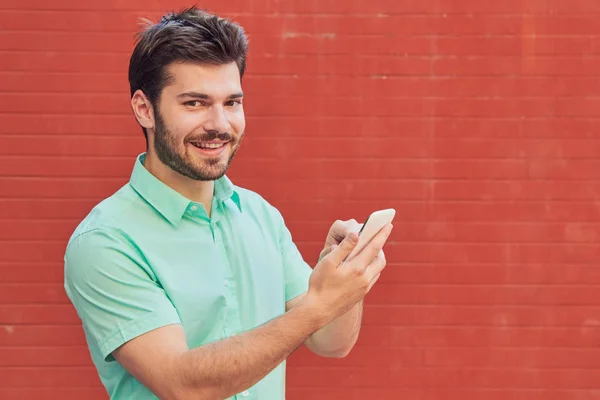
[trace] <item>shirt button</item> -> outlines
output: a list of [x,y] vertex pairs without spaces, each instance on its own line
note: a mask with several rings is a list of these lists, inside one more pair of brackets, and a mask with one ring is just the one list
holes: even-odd
[[196,211],[197,210],[197,206],[193,205],[190,207],[191,212],[192,211]]
[[226,278],[224,281],[225,288],[226,287],[230,286],[229,285],[229,282]]
[[245,390],[246,391],[242,392],[242,395],[245,397],[249,396],[249,391]]

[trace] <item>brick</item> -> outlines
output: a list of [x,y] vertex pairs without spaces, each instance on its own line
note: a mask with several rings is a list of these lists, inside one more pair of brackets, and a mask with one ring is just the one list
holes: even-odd
[[[508,263],[504,264],[496,263],[423,263],[417,264],[403,261],[401,254],[395,258],[389,258],[388,265],[382,278],[382,283],[399,284],[446,284],[492,285],[498,282],[511,285],[576,285],[584,282],[588,284],[600,284],[600,273],[595,268],[593,264],[568,264],[529,263],[525,266],[519,263]],[[575,315],[579,312],[587,313],[586,309],[572,311]],[[561,311],[559,309],[547,311],[552,313]],[[386,254],[390,252],[385,246]]]
[[14,135],[16,134],[54,136],[71,135],[75,136],[94,135],[128,137],[134,137],[141,139],[140,144],[144,144],[143,134],[139,126],[132,115],[88,115],[59,114],[49,115],[51,114],[40,115],[34,119],[23,113],[24,114],[0,114],[0,135]]
[[[401,131],[403,138],[425,138],[432,129],[432,123],[427,120],[423,120],[417,117],[388,117],[382,118],[365,116],[364,118],[331,116],[318,116],[312,115],[305,118],[292,116],[286,117],[285,121],[265,115],[263,116],[252,116],[247,119],[249,139],[254,136],[254,132],[260,132],[260,137],[267,139],[275,137],[281,139],[289,137],[319,138],[335,138],[339,141],[351,137],[363,140],[367,137],[386,138],[391,137],[398,138]],[[242,147],[246,149],[246,141]]]
[[127,78],[122,74],[110,74],[94,73],[90,74],[82,73],[75,73],[71,74],[63,73],[42,73],[34,75],[20,72],[0,72],[0,90],[7,92],[31,93],[38,97],[41,89],[54,94],[59,93],[86,93],[90,92],[99,93],[128,93],[128,87]]
[[[52,260],[57,261],[62,260],[64,253],[64,241],[58,241],[51,242],[47,241],[37,242],[25,241],[0,241],[0,262],[6,265],[5,263],[20,262],[48,262],[48,260]],[[36,251],[31,251],[33,245]]]
[[87,53],[61,52],[59,57],[56,52],[28,52],[0,51],[0,64],[3,65],[3,71],[28,72],[80,72],[84,70],[101,73],[120,73],[125,74],[128,63],[128,55],[125,53],[109,53],[105,54]]
[[[365,309],[364,314],[365,322],[361,330],[360,345],[368,347],[370,351],[375,351],[382,346],[397,346],[402,344],[393,340],[396,326],[415,327],[475,327],[495,329],[500,330],[504,329],[557,328],[575,328],[592,323],[589,319],[590,314],[598,310],[599,306],[577,307],[562,305],[541,307],[537,305],[506,305],[498,304],[494,308],[492,313],[487,305],[448,305],[440,304],[436,305],[426,304],[399,304],[391,306],[387,304],[369,304]],[[574,344],[568,348],[554,349],[558,352],[576,350],[581,355],[585,349],[585,345]],[[453,345],[446,345],[431,348],[442,350],[447,349],[451,350]],[[490,349],[486,347],[474,347],[473,352]],[[553,350],[534,346],[533,351]],[[381,294],[374,295],[368,294],[372,297],[380,297]],[[592,359],[581,361],[595,363]],[[374,291],[381,293],[382,289],[378,288]],[[500,348],[497,350],[511,350]],[[586,333],[592,333],[591,329]],[[529,346],[526,342],[523,346]],[[421,350],[426,350],[427,346]]]
[[[77,113],[96,113],[97,108],[101,107],[106,111],[102,114],[112,114],[121,112],[127,109],[128,103],[128,97],[126,93],[120,94],[91,94],[80,95],[76,97],[66,94],[52,94],[43,96],[48,100],[41,105],[38,110],[42,113],[66,113],[70,112]],[[25,113],[29,109],[31,102],[37,95],[11,93],[4,96],[0,102],[0,112],[7,113]]]
[[[411,222],[403,221],[394,232],[394,239],[404,242],[479,242],[484,243],[495,242],[504,243],[512,240],[521,243],[595,243],[600,237],[600,223],[552,223],[532,225],[531,223],[507,222],[476,223],[455,221],[451,223],[447,221]],[[316,223],[298,222],[293,225],[299,232],[298,239],[307,239],[321,236],[324,229],[322,222]],[[29,228],[17,228],[27,232]]]
[[410,327],[395,327],[392,336],[392,343],[396,346],[423,347],[446,347],[450,345],[454,346],[485,347],[522,347],[526,348],[537,347],[566,347],[589,348],[597,340],[600,332],[597,327],[591,329],[587,329],[583,332],[579,327],[568,327],[550,328],[545,326],[541,327],[508,327],[504,328],[479,326],[412,326]]
[[32,284],[25,288],[18,284],[6,284],[0,286],[2,288],[2,292],[0,295],[0,303],[5,304],[64,304],[68,302],[63,285],[59,284],[59,285],[54,284],[50,285],[46,284]]
[[319,158],[324,157],[335,149],[339,151],[339,156],[331,158],[341,158],[350,162],[357,157],[371,158],[375,157],[398,158],[424,158],[432,153],[429,140],[397,137],[349,138],[340,143],[340,139],[318,138],[318,146],[313,138],[288,137],[279,139],[275,138],[264,139],[252,138],[243,144],[245,153],[250,154],[260,151],[264,156],[286,158],[290,157],[303,158]]
[[384,166],[379,160],[366,158],[362,163],[354,163],[348,159],[336,159],[311,157],[298,159],[292,164],[283,163],[281,159],[277,158],[253,159],[249,157],[239,159],[235,167],[235,177],[241,179],[251,179],[255,174],[254,170],[266,170],[273,171],[272,178],[281,179],[287,178],[300,179],[309,175],[317,179],[368,179],[376,175],[379,179],[406,179],[425,178],[430,176],[428,165],[429,161],[422,159],[390,159]]
[[[316,33],[357,34],[374,35],[378,34],[409,35],[427,35],[436,34],[440,36],[485,34],[502,35],[518,35],[522,33],[523,27],[522,17],[518,14],[510,15],[481,14],[477,15],[459,14],[417,14],[381,12],[370,14],[362,13],[355,14],[310,14],[282,13],[271,15],[262,15],[243,13],[231,13],[234,20],[239,21],[249,32],[263,34],[267,33],[274,34],[305,32]],[[592,16],[561,16],[557,18],[551,15],[538,14],[536,18],[536,28],[543,29],[545,34],[595,34],[599,32]]]
[[0,348],[0,368],[13,367],[83,367],[87,368],[90,358],[88,349],[84,346],[73,346],[69,352],[65,352],[64,348],[58,347],[32,348]]
[[25,176],[37,177],[44,176],[62,176],[99,177],[124,178],[129,176],[133,167],[133,163],[130,157],[117,158],[111,157],[64,157],[60,158],[39,156],[30,157],[22,156],[20,157],[7,157],[0,160],[0,176],[24,177]]
[[465,199],[472,194],[481,200],[491,200],[495,199],[504,200],[512,199],[517,200],[584,200],[596,196],[600,189],[600,185],[593,181],[563,181],[559,187],[553,181],[543,180],[522,180],[509,182],[505,181],[483,180],[476,182],[472,180],[468,181],[439,181],[435,183],[434,191],[437,199],[454,200]]
[[[292,388],[290,400],[298,400],[306,398],[309,394],[313,400],[346,399],[359,400],[367,396],[383,399],[406,398],[414,400],[446,399],[453,395],[462,400],[477,400],[484,398],[491,400],[504,400],[508,398],[515,400],[562,400],[566,398],[581,400],[588,400],[595,399],[595,391],[551,390],[534,390],[512,389],[504,387],[489,389],[429,388],[425,390],[418,388],[393,387],[388,389],[382,388],[332,389],[325,387],[313,388],[297,385]],[[398,373],[408,373],[406,370]]]
[[23,284],[32,282],[45,283],[61,283],[64,279],[63,262],[54,262],[50,263],[41,261],[43,262],[31,262],[27,263],[21,262],[0,262],[0,270],[6,270],[10,269],[10,275],[3,281],[6,283],[18,283]]
[[253,35],[253,49],[260,53],[300,55],[311,54],[331,54],[342,55],[360,52],[365,55],[388,55],[392,54],[409,55],[407,54],[426,56],[434,51],[434,42],[430,37],[418,36],[399,37],[390,35],[349,35],[339,36],[333,32],[316,33],[302,32],[282,32],[275,43],[272,35]]
[[132,35],[125,33],[110,33],[106,32],[100,33],[87,33],[81,32],[75,35],[69,32],[12,32],[9,31],[0,33],[0,50],[5,51],[79,51],[103,53],[109,52],[116,53],[131,52],[133,48],[133,39]]
[[16,389],[12,388],[6,388],[0,389],[0,395],[3,399],[10,400],[25,399],[23,398],[39,400],[52,396],[52,398],[58,398],[68,400],[76,400],[84,398],[91,400],[105,400],[107,395],[105,389],[102,387],[98,387],[94,388],[54,388],[50,389],[46,388],[20,388]]
[[7,347],[34,347],[57,346],[65,347],[67,352],[71,346],[86,346],[85,338],[80,324],[59,326],[61,325],[14,325],[6,324],[0,330],[0,346]]
[[441,55],[474,56],[479,56],[488,55],[492,56],[503,55],[511,56],[516,55],[522,55],[525,51],[528,56],[536,55],[541,56],[553,55],[555,56],[578,55],[590,55],[594,54],[594,40],[590,37],[562,37],[558,36],[546,37],[543,36],[535,39],[535,46],[530,50],[524,50],[523,36],[519,35],[511,35],[513,36],[491,37],[470,36],[442,37],[438,38],[435,43],[435,53]]
[[546,370],[550,368],[563,369],[570,369],[599,368],[598,362],[595,362],[593,357],[587,357],[587,350],[577,349],[533,349],[511,348],[482,348],[474,349],[467,356],[463,348],[425,348],[421,350],[426,364],[443,367],[484,368],[492,364],[500,368],[538,368]]
[[29,198],[14,199],[4,198],[0,199],[0,218],[5,218],[25,220],[31,219],[36,220],[42,219],[73,220],[79,220],[85,216],[93,207],[97,202],[97,198],[85,199],[84,200],[67,198],[61,199],[55,199],[39,198],[35,197]]
[[[8,386],[25,388],[32,387],[59,388],[67,386],[72,387],[87,388],[97,386],[98,377],[96,372],[93,368],[76,366],[64,368],[49,367],[9,368],[1,368],[0,379],[0,384],[3,388]],[[36,375],[36,379],[31,379],[32,375]]]
[[557,285],[540,287],[539,285],[507,285],[503,287],[479,284],[473,285],[463,284],[441,285],[414,285],[410,287],[403,285],[386,286],[386,291],[378,291],[376,297],[374,294],[372,301],[379,304],[383,303],[390,304],[426,304],[430,305],[441,304],[463,305],[467,304],[478,305],[538,305],[543,306],[561,304],[586,306],[595,302],[595,285],[583,285],[583,284],[564,286]]
[[43,156],[102,156],[103,154],[112,153],[118,156],[129,156],[132,161],[132,166],[136,155],[143,152],[144,139],[141,133],[137,136],[117,137],[72,135],[55,137],[36,134],[27,138],[23,135],[16,136],[10,135],[0,136],[0,154],[10,154],[16,156],[26,156],[30,155]]
[[292,379],[301,382],[310,382],[311,386],[319,386],[333,388],[338,387],[355,387],[363,384],[367,381],[374,385],[381,386],[390,386],[392,379],[390,374],[375,368],[337,368],[333,369],[308,367],[293,369],[288,376]]
[[6,324],[54,324],[59,325],[76,324],[80,322],[76,313],[70,305],[48,305],[41,304],[37,305],[6,305],[0,306],[0,315]]
[[109,10],[103,11],[86,11],[54,12],[47,10],[32,9],[30,10],[16,9],[8,10],[3,8],[0,12],[0,23],[6,31],[18,31],[29,30],[33,27],[42,32],[54,32],[58,31],[67,32],[129,32],[134,31],[138,28],[136,19],[147,16],[145,11],[131,12],[120,12],[116,13]]
[[418,370],[413,372],[415,376],[410,376],[405,373],[406,368],[398,368],[394,371],[398,374],[400,383],[410,387],[417,387],[425,385],[429,387],[452,388],[472,387],[485,389],[497,387],[495,382],[500,382],[501,386],[525,389],[538,389],[548,387],[559,389],[575,385],[579,389],[589,389],[590,384],[593,380],[596,372],[587,370],[583,372],[583,376],[576,378],[577,371],[549,370],[536,371],[523,369],[504,370],[494,369],[487,370],[477,369],[443,369],[439,368]]
[[536,223],[542,223],[546,221],[591,222],[600,220],[600,208],[585,201],[575,203],[571,202],[547,201],[542,208],[538,203],[534,202],[510,200],[504,201],[496,199],[488,202],[477,202],[470,200],[465,202],[459,201],[445,201],[430,207],[433,218],[463,221],[496,221],[509,220]]
[[93,181],[83,178],[65,178],[52,180],[43,178],[0,178],[0,195],[9,198],[19,198],[37,196],[66,199],[75,197],[80,198],[92,197],[99,198],[113,193],[126,183],[120,179],[112,178],[104,178],[102,183]]
[[35,241],[63,239],[68,239],[75,228],[78,222],[77,220],[46,220],[38,221],[16,220],[0,220],[0,240],[30,240]]
[[[273,55],[248,55],[248,73],[254,75],[263,75],[267,74],[292,76],[297,75],[329,75],[352,76],[379,76],[388,74],[395,75],[421,76],[430,74],[432,63],[428,57],[370,56],[326,55],[312,58],[304,55],[289,55],[285,56]],[[89,62],[82,59],[81,62]],[[108,64],[105,70],[109,70]]]
[[592,57],[570,56],[529,56],[525,58],[518,56],[506,56],[502,57],[492,56],[478,56],[474,57],[440,57],[432,62],[432,71],[438,75],[454,75],[459,74],[467,76],[503,76],[521,74],[528,76],[594,76],[600,62],[599,58]]
[[[483,138],[542,139],[542,141],[529,141],[537,148],[548,148],[548,144],[555,143],[562,146],[567,144],[552,139],[563,138],[574,139],[578,143],[577,139],[592,139],[597,138],[596,128],[597,122],[592,119],[583,118],[571,119],[559,119],[555,118],[549,119],[535,119],[527,120],[520,118],[469,118],[453,119],[448,118],[436,120],[435,127],[436,137],[462,139],[466,136],[476,138]],[[579,149],[585,149],[588,145],[574,146]],[[563,154],[556,151],[556,155]]]
[[600,140],[596,138],[586,138],[582,139],[574,138],[559,138],[555,139],[549,138],[542,140],[538,139],[516,140],[505,140],[493,138],[476,137],[478,138],[443,138],[435,140],[435,156],[447,158],[528,158],[533,163],[538,162],[542,163],[547,160],[551,162],[553,158],[557,161],[562,161],[566,158],[594,158],[594,154],[598,154],[600,147]]

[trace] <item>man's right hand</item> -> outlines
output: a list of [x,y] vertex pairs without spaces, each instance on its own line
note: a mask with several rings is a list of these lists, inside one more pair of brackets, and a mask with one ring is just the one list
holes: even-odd
[[386,264],[385,259],[377,256],[392,231],[392,225],[390,223],[381,230],[362,251],[351,259],[345,259],[351,253],[358,241],[357,233],[351,233],[332,251],[319,262],[314,269],[309,282],[309,289],[303,301],[314,309],[317,315],[328,323],[346,312],[366,295]]

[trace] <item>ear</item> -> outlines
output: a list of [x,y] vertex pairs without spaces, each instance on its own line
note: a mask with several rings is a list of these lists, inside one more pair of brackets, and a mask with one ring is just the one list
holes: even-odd
[[144,93],[140,90],[137,90],[134,94],[131,99],[131,104],[133,112],[138,122],[143,128],[150,129],[154,129],[155,124],[154,115],[154,111],[151,103]]

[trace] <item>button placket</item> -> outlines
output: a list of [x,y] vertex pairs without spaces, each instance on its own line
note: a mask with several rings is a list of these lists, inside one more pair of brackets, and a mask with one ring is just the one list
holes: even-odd
[[222,330],[223,337],[230,337],[235,336],[236,332],[241,332],[241,321],[238,308],[238,303],[235,280],[230,263],[230,256],[227,251],[222,235],[219,222],[211,225],[215,239],[215,241],[220,247],[220,251],[222,252],[224,263],[224,277],[222,283],[225,289],[227,307]]

